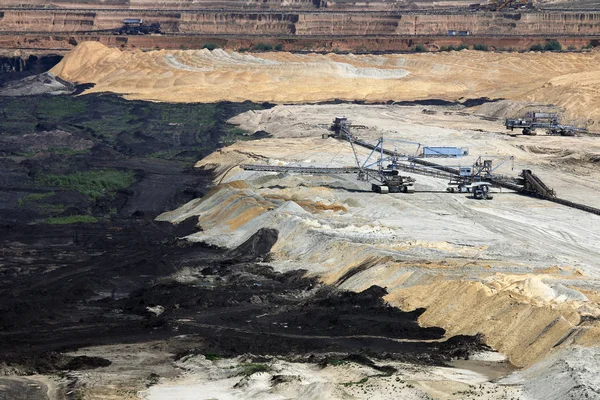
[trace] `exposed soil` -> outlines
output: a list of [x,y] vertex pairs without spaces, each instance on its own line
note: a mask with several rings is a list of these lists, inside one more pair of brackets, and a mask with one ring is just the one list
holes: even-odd
[[62,55],[50,54],[46,55],[31,55],[27,58],[19,56],[9,57],[11,56],[0,56],[0,85],[11,80],[20,79],[29,76],[44,73],[56,65],[62,59]]
[[[94,359],[66,358],[55,353],[92,345],[122,343],[163,339],[184,334],[197,335],[203,345],[179,353],[202,352],[231,356],[248,353],[291,356],[336,352],[346,353],[363,352],[370,355],[426,363],[439,363],[457,356],[465,357],[470,350],[483,347],[477,338],[467,337],[439,342],[445,332],[440,328],[420,328],[415,320],[423,310],[405,313],[385,304],[382,299],[386,290],[375,286],[361,293],[342,292],[330,287],[320,287],[315,280],[303,277],[302,271],[282,274],[255,262],[266,256],[276,232],[262,229],[252,240],[255,257],[252,261],[230,257],[237,254],[176,239],[195,230],[194,221],[186,221],[178,226],[142,220],[129,220],[109,226],[103,224],[81,225],[67,230],[52,226],[40,226],[22,230],[4,229],[0,237],[6,263],[0,287],[1,311],[0,356],[4,362],[23,373],[46,373],[62,370],[103,366],[107,361]],[[185,267],[197,271],[195,284],[180,283],[166,277]],[[148,309],[159,306],[165,310],[158,316]]]
[[[111,362],[103,357],[68,357],[65,352],[86,346],[161,341],[187,334],[192,339],[169,350],[177,354],[211,353],[226,357],[249,353],[307,359],[314,354],[321,358],[331,353],[358,354],[438,365],[454,357],[465,357],[469,351],[485,347],[476,336],[444,340],[444,329],[419,327],[417,319],[424,310],[405,313],[387,305],[382,299],[387,291],[376,285],[361,293],[352,293],[319,284],[316,279],[304,277],[304,270],[280,274],[265,264],[279,232],[265,228],[234,250],[225,250],[180,239],[198,230],[195,217],[176,225],[154,221],[155,215],[206,193],[210,175],[192,168],[191,162],[229,141],[243,137],[224,123],[233,114],[260,106],[252,104],[181,105],[174,106],[139,102],[125,102],[115,96],[96,95],[79,97],[33,97],[25,99],[9,99],[0,108],[6,117],[0,124],[0,142],[4,151],[0,159],[1,201],[0,214],[0,372],[10,375],[47,374],[106,366]],[[107,169],[135,174],[132,185],[92,197],[80,188],[39,182],[49,174],[61,177]],[[52,218],[66,218],[77,214],[95,218],[97,223],[52,224]],[[0,398],[28,384],[12,380],[0,394]],[[42,398],[43,387],[29,397]],[[68,152],[56,148],[68,145]],[[103,120],[110,114],[110,124]]]

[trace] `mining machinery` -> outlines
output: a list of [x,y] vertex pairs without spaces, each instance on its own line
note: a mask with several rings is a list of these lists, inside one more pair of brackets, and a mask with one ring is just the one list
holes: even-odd
[[160,23],[157,22],[149,24],[150,25],[144,23],[143,19],[139,18],[127,18],[123,20],[123,24],[120,28],[116,29],[114,33],[120,35],[137,35],[160,34],[161,32],[160,27]]
[[485,9],[491,11],[501,11],[505,9],[515,9],[534,8],[535,2],[534,0],[489,0],[487,5],[483,6],[480,4],[475,4],[471,5],[471,8],[481,9]]
[[[401,154],[396,150],[385,149],[383,145],[384,141],[381,137],[376,145],[370,144],[351,134],[349,130],[350,124],[346,117],[336,118],[332,127],[333,135],[324,135],[324,137],[333,137],[349,141],[353,149],[357,166],[353,167],[330,168],[301,166],[280,166],[243,164],[239,166],[244,170],[314,174],[357,174],[359,179],[376,181],[372,185],[372,190],[379,193],[412,192],[414,178],[400,175],[400,171],[446,179],[450,180],[448,192],[472,193],[473,199],[488,200],[493,198],[490,194],[489,190],[491,186],[503,187],[525,195],[539,198],[598,215],[600,215],[600,209],[558,198],[553,190],[546,185],[543,181],[530,170],[523,170],[518,178],[500,175],[494,172],[500,166],[515,159],[511,157],[506,158],[494,167],[493,162],[493,156],[479,157],[473,166],[462,166],[457,168],[438,164],[420,157]],[[370,157],[361,164],[355,146],[361,146],[371,150]],[[375,153],[379,153],[379,160],[369,163],[369,160]]]
[[578,132],[585,132],[585,129],[579,128],[573,126],[561,124],[561,122],[559,114],[543,112],[528,112],[524,118],[512,118],[504,120],[506,128],[511,130],[518,129],[522,129],[522,134],[530,136],[536,135],[536,129],[546,129],[547,135],[574,136]]
[[[389,140],[382,137],[374,144],[361,140],[350,132],[351,122],[345,117],[336,117],[329,130],[334,132],[323,137],[331,137],[350,142],[357,167],[334,168],[250,165],[243,165],[243,169],[278,172],[313,173],[333,174],[346,173],[357,173],[359,180],[371,182],[371,190],[376,193],[384,194],[391,193],[414,193],[414,187],[415,178],[400,173],[403,172],[434,177],[450,181],[448,192],[473,192],[475,199],[492,199],[488,194],[491,184],[482,181],[496,169],[492,167],[492,161],[479,159],[474,165],[467,167],[460,167],[458,172],[452,168],[441,166],[423,159],[431,157],[458,158],[468,154],[468,149],[453,147],[436,147],[424,146],[420,143],[400,140]],[[407,144],[416,146],[416,151],[412,154],[399,153],[397,149],[391,150],[384,145]],[[362,162],[358,157],[357,146],[372,150]]]

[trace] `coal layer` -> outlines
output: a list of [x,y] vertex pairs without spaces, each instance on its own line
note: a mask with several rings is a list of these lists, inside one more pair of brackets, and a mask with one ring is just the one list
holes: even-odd
[[[26,374],[90,368],[106,365],[111,360],[69,357],[63,353],[86,346],[167,340],[184,334],[194,339],[187,348],[173,349],[181,355],[195,353],[231,356],[247,353],[296,357],[331,353],[362,354],[437,365],[453,357],[463,357],[472,350],[484,347],[476,336],[443,340],[444,329],[419,327],[417,320],[423,309],[405,313],[384,303],[385,289],[373,286],[361,293],[344,292],[335,287],[324,286],[300,270],[280,274],[265,264],[279,232],[267,229],[261,230],[236,249],[226,250],[186,241],[181,238],[197,231],[197,219],[190,219],[175,226],[152,220],[158,214],[206,193],[211,177],[190,167],[198,156],[213,151],[234,134],[224,123],[234,113],[260,106],[250,104],[174,105],[124,101],[115,96],[98,95],[78,97],[38,97],[9,99],[1,105],[0,135],[3,151],[0,155],[0,248],[3,256],[0,268],[0,372]],[[89,196],[73,187],[39,185],[39,178],[51,174],[58,176],[106,169],[135,172],[132,186],[99,196]],[[97,219],[96,223],[51,224],[46,217],[63,218],[73,215],[87,215]],[[53,147],[62,140],[78,151],[67,151]]]

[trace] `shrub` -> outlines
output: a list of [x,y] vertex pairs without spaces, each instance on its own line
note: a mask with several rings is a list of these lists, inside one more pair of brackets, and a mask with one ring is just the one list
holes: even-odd
[[253,50],[256,51],[271,51],[273,50],[273,46],[269,44],[261,43],[257,43],[257,44],[253,46]]
[[418,44],[414,47],[413,51],[416,52],[426,52],[427,50],[422,44]]
[[482,51],[489,51],[488,45],[484,44],[474,44],[473,46],[473,50]]
[[277,44],[276,46],[275,44],[274,50],[277,51],[282,51],[283,49],[283,45],[281,44]]
[[556,40],[548,40],[544,47],[545,52],[546,51],[561,51],[562,49],[562,47],[560,43]]
[[469,49],[469,46],[464,44],[460,44],[456,49],[456,51],[467,50]]
[[535,44],[530,47],[530,51],[543,51],[543,49],[544,49],[542,45],[538,43],[539,44]]
[[217,44],[213,43],[207,43],[202,46],[203,49],[207,49],[211,51],[216,49],[217,48],[218,48]]
[[571,44],[568,48],[569,51],[574,51],[576,50],[576,46],[572,45]]

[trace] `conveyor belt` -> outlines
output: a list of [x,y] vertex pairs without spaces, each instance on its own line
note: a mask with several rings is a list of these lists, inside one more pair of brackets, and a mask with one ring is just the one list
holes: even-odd
[[[521,194],[539,198],[598,215],[600,215],[600,209],[556,197],[555,192],[542,182],[540,178],[535,175],[529,170],[524,170],[522,175],[524,180],[528,183],[525,186],[520,184],[518,179],[511,177],[497,175],[485,179],[494,185],[513,190]],[[446,172],[454,176],[458,176],[458,170],[428,161],[416,158],[409,158],[410,162],[429,167],[437,170]],[[369,149],[373,149],[377,146],[372,145],[354,137],[352,141],[356,144]],[[384,154],[393,155],[394,152],[384,149]],[[420,171],[412,170],[416,173],[421,173]],[[402,170],[407,170],[403,166]]]
[[331,168],[321,167],[309,167],[287,166],[280,166],[262,165],[258,164],[254,165],[250,164],[243,164],[239,166],[244,170],[273,172],[289,172],[305,174],[340,174],[359,173],[361,169],[354,167]]

